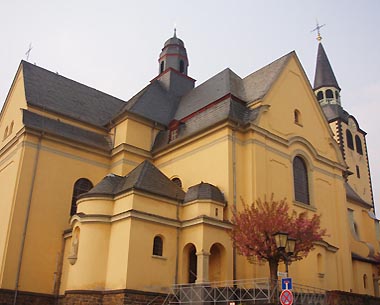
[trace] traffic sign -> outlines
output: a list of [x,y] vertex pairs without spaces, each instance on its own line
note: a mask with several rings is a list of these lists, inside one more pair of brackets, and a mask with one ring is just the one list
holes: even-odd
[[283,278],[281,282],[282,284],[282,290],[292,290],[292,278]]
[[292,305],[294,300],[292,292],[289,290],[283,290],[280,296],[280,301],[282,305]]
[[282,272],[278,271],[277,274],[278,277],[286,277],[289,275],[285,272]]

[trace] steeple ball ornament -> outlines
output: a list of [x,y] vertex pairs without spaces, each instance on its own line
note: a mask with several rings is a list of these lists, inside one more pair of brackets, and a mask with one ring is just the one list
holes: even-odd
[[321,42],[322,41],[322,37],[320,33],[320,29],[325,26],[325,24],[321,25],[320,26],[317,19],[316,23],[316,27],[310,32],[314,32],[317,31],[317,38],[316,38],[318,42]]
[[183,41],[177,37],[177,32],[175,27],[174,30],[174,35],[165,42],[164,47],[161,52],[159,58],[159,74],[163,73],[169,69],[173,69],[183,74],[187,75],[188,69],[189,64],[186,50]]

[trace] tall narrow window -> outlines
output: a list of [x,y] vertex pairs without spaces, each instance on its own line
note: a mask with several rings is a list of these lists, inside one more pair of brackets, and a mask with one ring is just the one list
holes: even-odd
[[77,180],[74,185],[72,199],[70,215],[72,216],[73,215],[77,212],[77,206],[76,202],[78,198],[78,196],[84,193],[89,191],[93,186],[90,180],[89,180],[85,178],[81,178]]
[[347,145],[350,149],[354,149],[353,138],[352,134],[347,128],[346,133]]
[[300,111],[296,109],[295,111],[294,109],[294,122],[299,125],[303,125],[302,124],[301,114]]
[[364,289],[367,289],[368,284],[367,283],[367,276],[365,273],[363,276],[363,285]]
[[329,89],[327,90],[326,91],[326,97],[327,99],[331,99],[334,98],[333,93],[333,91]]
[[160,256],[164,255],[163,254],[163,241],[161,237],[160,236],[156,236],[154,237],[153,246],[153,255]]
[[13,132],[14,122],[13,120],[10,125],[9,134],[11,134]]
[[301,157],[298,156],[294,158],[293,163],[293,172],[294,184],[295,200],[306,204],[310,204],[309,191],[308,179],[308,175],[307,168],[305,162]]
[[184,73],[185,68],[184,65],[184,61],[182,60],[180,60],[180,73]]
[[3,137],[3,139],[7,138],[8,134],[8,125],[5,129]]
[[359,136],[357,134],[355,137],[356,150],[359,154],[363,155],[363,153],[362,144]]
[[323,91],[319,91],[317,94],[317,100],[319,101],[324,99],[324,95]]
[[357,178],[360,178],[360,171],[359,166],[356,165],[356,172]]
[[163,60],[160,64],[160,74],[164,71],[165,63]]

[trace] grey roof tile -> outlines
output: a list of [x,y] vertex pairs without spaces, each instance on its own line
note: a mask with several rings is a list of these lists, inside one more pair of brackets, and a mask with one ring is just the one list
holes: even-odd
[[159,81],[155,80],[128,101],[121,111],[121,113],[128,111],[139,115],[164,125],[168,125],[172,119],[178,105],[179,98],[174,96],[170,94],[160,85]]
[[242,79],[231,70],[227,68],[200,85],[184,96],[181,100],[174,118],[180,120],[190,115],[223,97],[230,94],[246,102],[252,102],[264,97],[280,74],[291,56],[296,53],[291,52],[268,65]]
[[[233,98],[226,98],[226,99],[201,112],[198,113],[184,122],[180,124],[177,134],[177,139],[172,142],[183,139],[203,130],[207,129],[216,124],[228,120],[243,125],[254,122],[260,110],[260,106],[252,110],[240,102],[235,101]],[[159,132],[155,140],[153,147],[153,151],[156,151],[168,145],[169,141],[169,130],[164,130]]]
[[201,183],[194,186],[190,187],[186,193],[185,197],[184,202],[190,202],[196,200],[211,200],[222,203],[225,203],[225,199],[223,194],[220,190],[220,189],[213,185],[208,183],[201,182]]
[[314,83],[314,90],[316,90],[322,87],[334,87],[340,89],[340,88],[336,79],[332,68],[329,61],[326,53],[323,47],[322,43],[319,43],[317,57],[315,76]]
[[108,175],[90,191],[82,195],[81,197],[90,197],[100,195],[114,196],[133,190],[138,190],[176,200],[182,201],[185,195],[184,191],[179,186],[173,182],[160,171],[149,161],[145,160],[127,175],[123,177],[114,175]]
[[292,51],[253,73],[244,78],[243,81],[245,93],[244,97],[242,99],[248,102],[252,102],[263,98],[277,79],[281,73],[290,58],[296,54]]
[[354,190],[347,182],[345,183],[346,195],[347,199],[350,199],[360,204],[370,208],[372,205],[362,199]]
[[343,121],[347,123],[348,121],[349,114],[343,109],[341,105],[335,104],[325,104],[327,105],[322,105],[322,109],[328,121],[329,122],[333,121],[337,119],[341,119]]
[[88,197],[92,197],[96,195],[107,196],[113,197],[114,194],[116,189],[121,181],[122,181],[123,177],[114,174],[110,174],[105,177],[97,184],[90,190],[86,193],[82,194],[79,198]]
[[181,100],[174,118],[175,119],[179,120],[195,112],[213,102],[223,97],[228,94],[232,91],[238,98],[238,95],[242,90],[240,77],[235,74],[234,72],[229,69],[225,69],[197,87],[184,96]]
[[23,124],[27,127],[32,128],[36,130],[42,131],[65,138],[66,139],[78,142],[79,143],[106,150],[110,150],[111,148],[110,141],[107,136],[103,135],[87,130],[71,125],[67,124],[57,120],[51,119],[29,111],[22,109],[23,117]]
[[103,126],[109,122],[115,114],[119,112],[121,108],[126,104],[121,100],[99,91],[32,64],[22,60],[21,64],[23,69],[25,85],[25,93],[28,104],[61,114],[96,126]]

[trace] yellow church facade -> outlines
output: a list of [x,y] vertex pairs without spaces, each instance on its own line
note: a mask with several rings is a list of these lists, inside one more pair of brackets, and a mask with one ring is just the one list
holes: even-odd
[[106,303],[104,296],[132,292],[138,295],[166,293],[173,284],[221,282],[236,280],[269,277],[268,265],[258,262],[252,264],[235,252],[230,237],[232,209],[265,197],[286,198],[293,210],[321,214],[321,226],[327,229],[328,236],[305,259],[291,263],[290,270],[294,282],[327,290],[335,290],[379,296],[378,278],[379,226],[375,216],[365,136],[356,119],[341,107],[339,87],[321,43],[319,44],[315,82],[312,88],[294,51],[242,79],[229,69],[224,70],[197,87],[187,74],[188,60],[183,41],[174,36],[165,43],[159,58],[159,75],[127,102],[118,99],[24,61],[20,64],[1,113],[0,122],[0,210],[0,300],[5,304],[22,304],[22,298],[37,300],[40,296],[49,304],[58,298],[62,304],[81,304],[84,295],[103,296],[103,304],[120,304],[110,297]]

